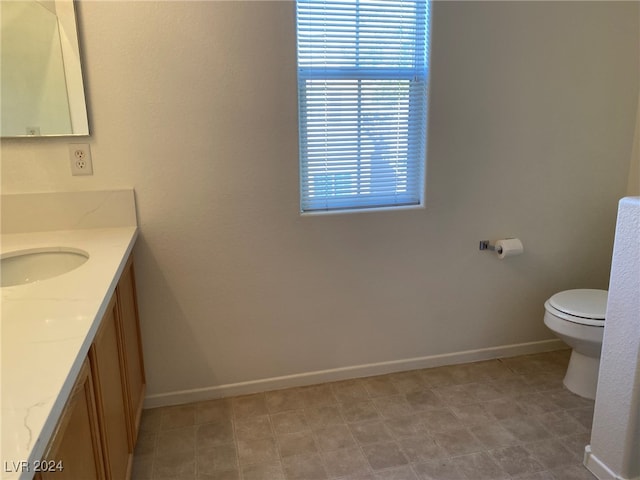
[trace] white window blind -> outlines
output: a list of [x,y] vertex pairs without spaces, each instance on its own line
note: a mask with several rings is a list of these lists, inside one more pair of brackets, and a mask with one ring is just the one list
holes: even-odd
[[297,33],[301,208],[303,212],[422,204],[424,187],[426,143],[429,18],[429,2],[425,0],[297,0]]

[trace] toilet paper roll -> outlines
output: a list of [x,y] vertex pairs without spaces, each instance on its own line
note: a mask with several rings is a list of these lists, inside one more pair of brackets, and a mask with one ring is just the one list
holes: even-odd
[[510,238],[506,239],[503,239],[496,241],[495,248],[499,258],[502,259],[508,257],[522,254],[524,249],[521,241],[517,238]]

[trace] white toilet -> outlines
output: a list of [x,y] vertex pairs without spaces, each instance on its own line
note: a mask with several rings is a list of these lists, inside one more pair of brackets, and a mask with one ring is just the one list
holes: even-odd
[[576,289],[556,293],[545,302],[545,309],[544,324],[573,349],[571,355],[569,365],[563,383],[569,390],[578,395],[591,399],[595,399],[603,335],[608,292],[604,290],[588,289]]

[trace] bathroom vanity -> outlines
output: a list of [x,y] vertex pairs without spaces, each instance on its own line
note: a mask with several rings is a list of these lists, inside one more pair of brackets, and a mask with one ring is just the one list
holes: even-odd
[[[2,258],[18,251],[34,252],[59,248],[88,253],[88,259],[81,265],[67,272],[50,278],[2,288],[1,350],[2,384],[2,479],[129,479],[144,397],[145,381],[136,296],[132,251],[138,233],[132,191],[3,196]],[[50,212],[60,212],[54,222]],[[27,221],[24,214],[27,210],[32,213]],[[84,195],[80,202],[76,195]]]
[[53,435],[45,452],[37,479],[101,479],[124,479],[130,477],[131,465],[139,425],[145,386],[135,294],[133,265],[130,257],[117,284],[115,293],[108,302],[107,310],[101,320],[99,327]]

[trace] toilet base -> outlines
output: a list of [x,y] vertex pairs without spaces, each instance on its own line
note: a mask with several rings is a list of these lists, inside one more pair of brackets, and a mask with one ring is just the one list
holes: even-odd
[[567,371],[563,383],[568,390],[582,397],[595,400],[598,378],[600,358],[586,356],[578,352],[574,349],[572,351]]

